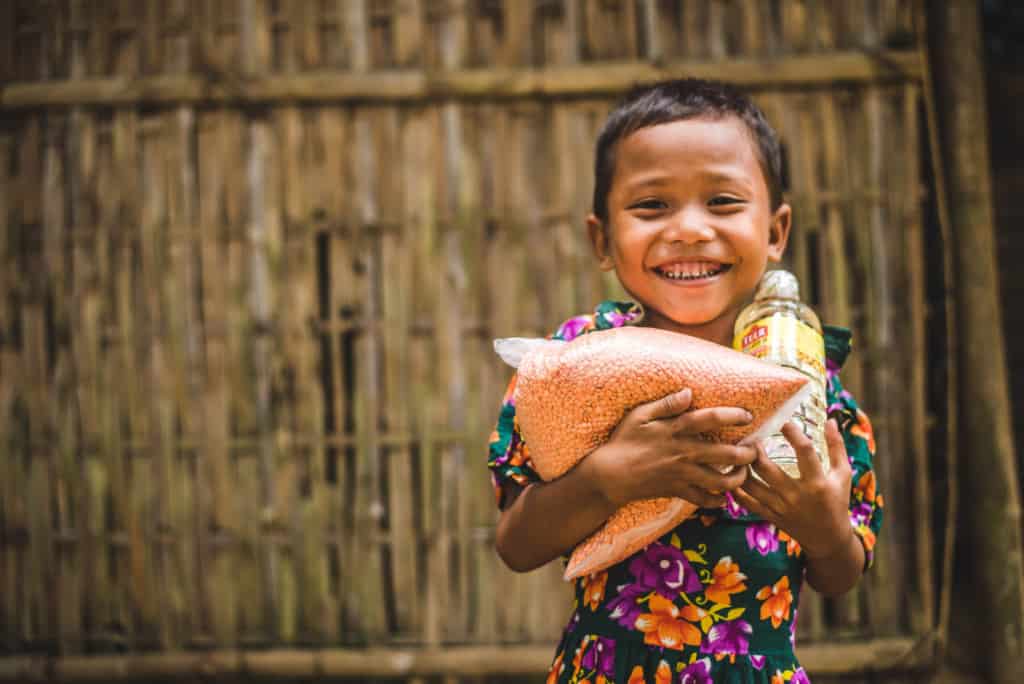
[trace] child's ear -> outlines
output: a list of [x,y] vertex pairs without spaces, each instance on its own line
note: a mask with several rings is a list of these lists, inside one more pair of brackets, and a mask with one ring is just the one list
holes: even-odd
[[790,232],[792,216],[791,206],[783,202],[775,211],[772,216],[769,231],[768,260],[774,262],[780,262],[784,253]]
[[614,267],[614,263],[609,253],[610,248],[604,223],[592,213],[588,215],[586,220],[588,233],[594,253],[599,263],[599,267],[604,271],[611,271]]

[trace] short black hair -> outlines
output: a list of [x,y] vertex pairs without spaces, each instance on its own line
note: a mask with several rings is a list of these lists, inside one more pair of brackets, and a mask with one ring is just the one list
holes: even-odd
[[746,125],[756,146],[762,171],[767,185],[772,209],[776,209],[782,202],[782,169],[780,144],[776,133],[768,123],[762,111],[744,94],[730,84],[694,78],[684,78],[639,85],[631,89],[609,114],[597,139],[595,161],[595,182],[592,211],[603,223],[608,221],[607,200],[615,170],[616,159],[615,152],[618,142],[639,129],[684,119],[736,117]]

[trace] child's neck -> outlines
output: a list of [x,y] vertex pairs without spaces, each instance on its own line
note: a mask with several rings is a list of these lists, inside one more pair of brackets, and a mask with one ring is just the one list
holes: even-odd
[[645,317],[643,325],[685,334],[707,340],[728,347],[732,347],[736,315],[725,315],[703,324],[695,325],[683,325],[654,313]]

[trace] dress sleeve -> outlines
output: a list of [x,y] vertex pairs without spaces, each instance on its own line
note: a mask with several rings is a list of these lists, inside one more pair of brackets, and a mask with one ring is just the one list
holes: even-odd
[[502,510],[506,504],[506,495],[510,483],[524,486],[541,480],[530,460],[527,446],[521,436],[515,414],[514,393],[517,377],[513,375],[504,396],[496,426],[490,437],[488,465],[495,493],[497,506]]
[[[510,482],[524,487],[541,480],[532,463],[527,446],[522,437],[516,419],[514,393],[517,377],[513,374],[503,399],[497,424],[490,438],[488,464],[499,510],[504,508]],[[639,321],[643,316],[643,308],[632,302],[607,301],[600,303],[594,313],[576,316],[563,322],[549,338],[567,342],[592,331],[618,327]]]
[[836,369],[830,369],[828,386],[829,416],[837,419],[852,469],[851,489],[849,507],[850,522],[856,535],[860,538],[865,549],[866,561],[865,569],[873,564],[875,544],[882,525],[884,504],[883,497],[879,490],[873,463],[876,447],[870,420],[858,406],[851,394],[843,388]]

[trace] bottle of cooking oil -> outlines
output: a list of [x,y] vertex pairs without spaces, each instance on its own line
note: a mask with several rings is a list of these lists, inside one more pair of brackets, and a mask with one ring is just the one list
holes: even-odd
[[[824,470],[829,468],[828,450],[825,440],[825,423],[827,419],[825,359],[824,344],[820,322],[813,310],[800,300],[799,283],[793,274],[784,270],[773,270],[765,273],[752,302],[738,316],[734,330],[734,348],[762,359],[798,370],[807,376],[812,384],[812,391],[801,403],[791,420],[800,426],[813,443]],[[800,475],[795,451],[781,433],[774,433],[763,441],[767,455],[789,475],[798,479]]]

